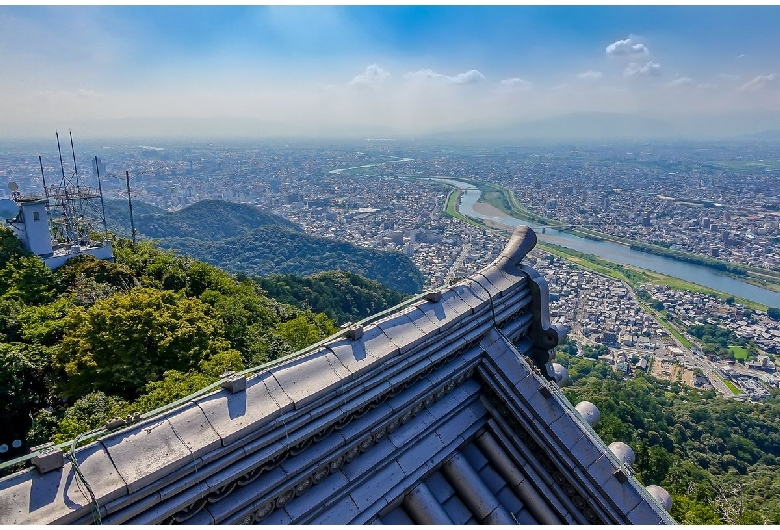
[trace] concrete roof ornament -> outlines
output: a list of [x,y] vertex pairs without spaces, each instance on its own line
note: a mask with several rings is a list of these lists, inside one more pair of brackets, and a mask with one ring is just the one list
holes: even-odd
[[[169,411],[120,428],[75,451],[74,459],[44,474],[32,468],[0,479],[0,524],[86,523],[102,519],[102,523],[271,524],[465,524],[469,523],[570,524],[673,524],[666,510],[626,470],[559,391],[551,350],[565,334],[548,322],[548,285],[534,270],[521,262],[537,241],[532,229],[519,227],[500,256],[484,270],[441,291],[420,296],[398,310],[361,323],[296,356],[249,372],[244,378],[230,374],[211,394],[197,396]],[[90,498],[79,488],[76,473],[90,486]]]

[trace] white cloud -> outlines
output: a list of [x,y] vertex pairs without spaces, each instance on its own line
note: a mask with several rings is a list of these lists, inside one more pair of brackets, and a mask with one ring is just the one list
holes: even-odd
[[447,78],[451,83],[456,84],[471,84],[479,82],[485,79],[483,74],[476,70],[472,69],[464,73],[458,74],[455,76]]
[[606,47],[606,54],[613,56],[622,56],[645,55],[649,53],[648,47],[641,43],[633,43],[631,38],[617,41]]
[[739,89],[741,91],[755,91],[767,88],[775,88],[780,86],[780,77],[776,74],[770,74],[768,75],[759,75],[742,85]]
[[587,70],[587,71],[577,74],[576,78],[587,80],[597,80],[603,78],[603,73],[601,72],[591,70]]
[[499,81],[500,86],[504,88],[510,89],[516,91],[530,91],[532,88],[532,83],[526,80],[518,78],[510,78]]
[[690,77],[680,77],[669,82],[665,84],[666,87],[671,88],[676,88],[691,85],[693,82]]
[[706,91],[712,91],[717,90],[717,89],[719,85],[718,84],[708,83],[702,83],[696,86],[697,90]]
[[631,63],[624,71],[624,77],[637,77],[650,75],[651,76],[657,76],[661,75],[661,66],[659,63],[649,62],[642,66],[637,63]]
[[437,73],[429,69],[421,69],[417,71],[408,73],[403,78],[413,81],[423,81],[430,80],[452,84],[461,85],[477,83],[485,79],[483,74],[478,71],[473,69],[463,73],[452,76],[448,76]]
[[390,78],[390,73],[381,68],[376,63],[371,65],[367,66],[364,72],[355,76],[348,84],[348,86],[357,87],[375,87],[380,85]]
[[75,94],[78,97],[86,99],[100,98],[104,96],[98,93],[91,90],[83,89],[78,89]]

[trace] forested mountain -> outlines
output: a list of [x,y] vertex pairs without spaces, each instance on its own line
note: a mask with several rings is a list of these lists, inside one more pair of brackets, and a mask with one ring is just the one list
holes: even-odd
[[255,278],[259,285],[273,298],[281,302],[323,313],[340,324],[350,321],[356,322],[402,302],[405,295],[388,288],[377,282],[353,273],[341,271],[330,271],[305,277],[301,277],[290,274],[275,274],[265,278]]
[[742,403],[715,396],[714,391],[701,392],[676,382],[661,381],[644,374],[625,380],[605,364],[559,352],[555,360],[568,367],[571,384],[564,392],[573,404],[586,399],[595,404],[601,412],[601,418],[595,428],[606,444],[620,440],[634,448],[637,458],[634,468],[643,484],[659,484],[673,496],[672,515],[678,522],[688,524],[780,524],[780,401],[776,395],[763,403]]
[[[176,212],[162,212],[137,201],[133,203],[136,230],[140,236],[158,239],[161,246],[212,264],[231,272],[255,276],[266,276],[273,273],[298,275],[302,276],[338,269],[362,275],[388,287],[408,294],[421,291],[424,278],[408,257],[401,254],[363,248],[346,242],[341,242],[305,234],[294,224],[278,216],[262,212],[250,205],[210,200],[200,202]],[[128,204],[121,201],[106,201],[106,215],[109,229],[120,235],[130,235]]]
[[282,303],[267,296],[256,281],[246,278],[240,280],[211,265],[155,248],[147,241],[132,247],[127,240],[115,240],[116,264],[81,255],[52,272],[41,261],[24,250],[10,230],[0,228],[0,404],[0,422],[3,426],[0,444],[23,440],[22,447],[4,454],[4,459],[26,451],[29,447],[52,439],[63,442],[80,433],[103,425],[107,419],[149,411],[187,395],[217,380],[223,372],[258,365],[305,347],[337,331],[335,323],[324,314]]

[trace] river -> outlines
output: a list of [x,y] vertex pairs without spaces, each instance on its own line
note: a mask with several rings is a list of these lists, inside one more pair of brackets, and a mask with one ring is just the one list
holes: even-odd
[[[636,266],[681,279],[772,307],[780,307],[780,293],[773,292],[718,273],[711,268],[679,261],[661,256],[633,250],[626,246],[605,241],[598,241],[580,237],[566,232],[560,232],[548,227],[543,235],[540,230],[535,230],[539,240],[551,243],[597,256],[617,263]],[[432,179],[454,186],[462,190],[461,200],[458,208],[459,212],[470,217],[496,222],[508,227],[514,227],[526,224],[526,221],[507,215],[485,215],[474,210],[474,206],[481,196],[481,192],[472,185],[455,179],[439,178]]]

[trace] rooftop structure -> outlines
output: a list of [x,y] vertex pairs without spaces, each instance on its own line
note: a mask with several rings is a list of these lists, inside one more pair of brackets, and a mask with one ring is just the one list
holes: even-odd
[[[106,239],[98,241],[92,240],[92,234],[99,229],[95,225],[101,222],[105,232],[105,219],[102,210],[102,188],[100,184],[100,169],[104,167],[96,156],[93,163],[98,183],[97,189],[83,184],[77,170],[75,149],[73,153],[73,173],[66,172],[62,159],[58,133],[57,140],[62,178],[59,184],[46,186],[43,164],[39,156],[45,197],[23,196],[18,190],[18,185],[12,181],[7,185],[12,192],[12,199],[0,200],[0,214],[6,226],[11,228],[27,249],[41,258],[50,269],[56,269],[73,257],[84,254],[91,255],[99,259],[114,260],[111,242]],[[73,150],[73,140],[71,135],[71,145]]]
[[[551,351],[564,332],[548,323],[548,284],[522,260],[537,240],[532,230],[520,226],[498,258],[486,268],[443,291],[427,292],[405,307],[366,324],[351,327],[338,336],[302,353],[245,374],[226,375],[220,391],[191,398],[172,410],[145,419],[111,423],[115,430],[66,456],[59,448],[49,448],[32,457],[33,468],[0,479],[0,524],[41,523],[307,524],[455,524],[478,523],[515,524],[671,524],[665,492],[656,487],[654,496],[633,478],[630,466],[616,457],[562,394],[556,382],[565,383],[566,372],[553,366]],[[588,422],[599,413],[586,407]]]

